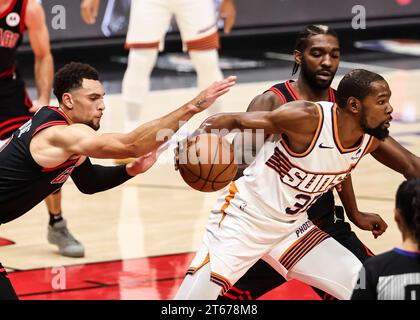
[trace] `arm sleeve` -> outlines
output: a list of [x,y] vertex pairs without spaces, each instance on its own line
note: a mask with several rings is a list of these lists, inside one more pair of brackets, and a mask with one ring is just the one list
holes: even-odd
[[77,187],[82,193],[91,194],[107,190],[115,187],[129,180],[132,176],[128,175],[125,165],[107,167],[99,165],[93,165],[88,157],[80,166],[76,167],[71,176]]

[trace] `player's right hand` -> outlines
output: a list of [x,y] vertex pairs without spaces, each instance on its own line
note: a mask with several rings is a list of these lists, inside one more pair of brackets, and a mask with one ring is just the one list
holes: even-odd
[[371,231],[375,239],[381,235],[385,232],[388,226],[386,222],[382,219],[380,215],[372,213],[367,213],[358,211],[360,212],[358,214],[353,216],[352,222],[358,227],[363,230]]
[[196,112],[200,112],[206,109],[212,105],[219,97],[223,95],[229,91],[231,87],[235,85],[237,77],[235,76],[230,76],[222,80],[215,82],[206,89],[201,92],[196,98],[191,101],[191,104],[197,108]]
[[86,24],[93,24],[96,22],[97,14],[98,16],[99,2],[101,0],[82,0],[80,7],[80,13],[82,18]]

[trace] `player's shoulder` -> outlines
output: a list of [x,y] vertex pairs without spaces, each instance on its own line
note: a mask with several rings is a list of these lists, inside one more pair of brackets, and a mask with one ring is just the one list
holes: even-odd
[[382,272],[383,269],[387,267],[390,263],[394,262],[395,260],[399,258],[399,256],[394,250],[390,250],[380,254],[370,257],[365,261],[364,261],[363,265],[366,270],[372,270],[378,272]]
[[38,26],[44,24],[45,13],[43,8],[39,1],[35,0],[28,0],[25,12],[25,23],[26,27],[30,27],[29,28]]
[[285,104],[282,108],[285,109],[290,109],[291,111],[302,112],[308,115],[312,115],[317,116],[319,115],[319,104],[315,102],[304,100],[295,100],[297,101],[292,101]]
[[281,99],[283,103],[288,102],[286,101],[296,100],[298,100],[293,97],[293,90],[291,87],[292,80],[288,80],[286,81],[280,82],[273,85],[267,89],[264,93],[271,94],[279,99]]
[[287,89],[287,85],[291,83],[293,81],[287,80],[285,81],[279,82],[272,85],[268,90],[272,89],[276,89],[282,92],[286,91]]
[[95,131],[87,125],[79,123],[70,124],[66,124],[62,123],[57,125],[52,126],[44,130],[44,137],[49,138],[55,141],[65,141],[69,142],[74,141],[79,141],[87,136],[91,136]]

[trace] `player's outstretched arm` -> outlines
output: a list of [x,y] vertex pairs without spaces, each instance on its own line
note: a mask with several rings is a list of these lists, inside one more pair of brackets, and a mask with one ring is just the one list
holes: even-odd
[[[236,135],[234,140],[235,156],[239,159],[242,159],[238,165],[238,171],[235,180],[242,176],[245,169],[249,166],[250,162],[249,160],[253,160],[263,144],[267,136],[263,134],[241,132]],[[257,96],[252,100],[247,109],[247,112],[266,111],[271,111],[283,104],[280,98],[275,93],[268,91]]]
[[[56,152],[63,152],[62,158],[67,159],[72,156],[79,155],[87,156],[95,158],[111,158],[115,159],[131,157],[139,157],[155,150],[166,141],[187,121],[194,115],[210,107],[217,98],[228,92],[231,87],[235,84],[236,77],[232,76],[221,81],[215,82],[211,86],[204,90],[195,98],[176,110],[158,119],[147,122],[131,132],[126,134],[120,133],[99,133],[84,124],[73,124],[69,126],[60,126],[49,128],[49,135],[44,138],[48,140],[47,147],[51,147],[51,153]],[[40,152],[46,153],[48,151],[44,147]],[[51,133],[53,129],[55,132]]]
[[420,177],[420,158],[412,153],[401,145],[395,140],[390,136],[383,141],[375,140],[373,145],[369,151],[375,159],[383,164],[388,167],[404,175],[407,179],[414,177]]
[[197,131],[210,133],[222,129],[226,132],[236,129],[242,131],[247,129],[254,130],[261,129],[266,134],[296,133],[301,134],[311,134],[315,132],[319,124],[320,115],[315,103],[304,101],[292,101],[273,111],[246,112],[238,113],[219,113],[208,118],[202,123]]
[[89,158],[86,158],[81,165],[77,166],[75,170],[72,172],[71,176],[77,187],[82,193],[88,194],[92,194],[110,189],[120,185],[133,177],[146,171],[153,166],[159,156],[165,148],[160,148],[136,159],[129,164],[117,166],[104,166],[92,164]]
[[368,213],[359,211],[353,188],[351,174],[341,183],[341,191],[338,192],[342,203],[345,209],[346,214],[350,220],[352,222],[358,227],[363,230],[367,230],[372,232],[373,236],[376,238],[381,235],[385,232],[388,226],[384,220],[382,219],[380,215],[373,213]]

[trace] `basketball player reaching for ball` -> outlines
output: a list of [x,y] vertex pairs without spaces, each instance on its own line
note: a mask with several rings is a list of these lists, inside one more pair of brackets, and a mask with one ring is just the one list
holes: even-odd
[[[53,59],[50,51],[49,34],[45,19],[45,14],[41,5],[35,0],[5,0],[0,2],[0,33],[2,37],[0,44],[0,143],[10,137],[14,131],[31,118],[36,110],[42,106],[49,105],[54,69]],[[54,194],[49,195],[45,200],[49,214],[49,219],[47,239],[50,243],[58,246],[60,254],[71,257],[84,257],[84,246],[77,240],[73,236],[68,229],[66,220],[61,215],[61,191],[57,190]],[[32,103],[26,91],[26,86],[17,66],[16,55],[17,50],[22,41],[25,29],[34,55],[34,76],[38,95],[37,100]]]
[[[229,77],[213,84],[195,98],[176,110],[158,119],[145,123],[127,134],[117,133],[97,133],[105,106],[103,102],[104,90],[98,78],[97,71],[88,65],[77,63],[70,63],[56,73],[54,81],[54,92],[59,102],[59,108],[43,107],[31,119],[18,129],[0,150],[0,224],[9,222],[26,213],[48,195],[61,187],[70,175],[80,191],[89,194],[110,189],[147,170],[152,166],[161,151],[156,149],[164,143],[158,137],[164,129],[165,137],[169,138],[182,124],[193,116],[209,107],[217,98],[226,93],[235,82],[235,77]],[[92,165],[88,157],[107,158],[141,157],[126,165],[107,167]],[[17,298],[5,274],[0,272],[0,298]]]
[[[325,101],[336,102],[335,91],[330,86],[338,67],[340,58],[340,47],[337,34],[329,26],[319,25],[308,25],[297,36],[294,51],[295,63],[292,75],[300,69],[297,82],[290,80],[273,86],[262,94],[254,98],[248,108],[247,112],[262,111],[272,111],[288,102],[299,100],[315,101]],[[351,229],[350,224],[345,222],[344,209],[340,206],[335,206],[333,193],[331,189],[320,197],[308,210],[308,218],[319,228],[327,233],[349,250],[362,262],[374,254],[362,243]],[[256,299],[287,281],[269,265],[261,259],[223,296],[218,299]],[[359,211],[355,203],[345,210],[351,221],[361,229],[372,231],[375,238],[382,234],[388,226],[379,215]],[[242,151],[244,147],[248,156],[257,152],[255,143],[243,146],[242,142],[236,145]],[[243,176],[243,171],[251,161],[246,164],[245,157],[241,163],[237,178]],[[322,299],[331,299],[332,297],[315,288],[314,289]],[[252,141],[256,138],[242,136],[240,141]],[[348,184],[351,188],[351,180]]]
[[191,264],[186,276],[177,293],[176,299],[215,299],[226,291],[244,275],[255,262],[262,258],[287,279],[297,279],[316,287],[340,299],[349,299],[357,278],[361,263],[354,254],[308,220],[306,211],[324,193],[339,183],[348,188],[348,176],[365,154],[371,153],[381,162],[407,177],[420,176],[420,159],[412,154],[410,161],[395,161],[405,157],[398,143],[393,143],[391,148],[384,145],[388,138],[392,109],[389,101],[391,93],[387,83],[380,75],[364,70],[353,70],[342,79],[337,90],[337,103],[298,101],[290,102],[273,111],[220,114],[209,117],[199,128],[209,133],[214,129],[234,130],[263,129],[266,134],[281,134],[283,139],[275,142],[266,141],[253,163],[244,171],[244,176],[233,182],[218,200],[209,218],[203,242]]
[[401,233],[403,241],[400,247],[371,258],[367,260],[364,264],[360,274],[358,283],[365,283],[364,287],[359,287],[354,290],[351,299],[354,300],[420,300],[420,178],[414,178],[404,182],[398,187],[394,212],[394,218]]

